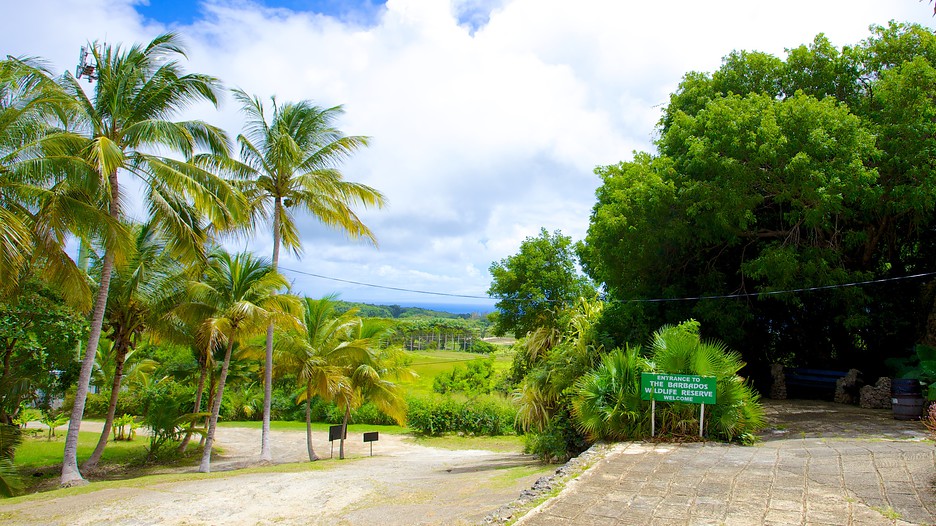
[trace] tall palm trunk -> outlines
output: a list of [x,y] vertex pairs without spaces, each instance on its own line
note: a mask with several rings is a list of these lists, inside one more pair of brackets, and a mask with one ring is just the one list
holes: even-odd
[[[199,378],[195,397],[193,414],[196,414],[200,412],[202,399],[204,390],[205,380],[207,373],[207,361],[206,365],[200,368]],[[177,450],[181,453],[185,453],[192,436],[192,429],[195,425],[194,416],[187,432]]]
[[340,439],[339,455],[339,459],[344,459],[344,445],[345,439],[347,432],[347,428],[350,415],[350,402],[345,407],[345,412],[343,420],[342,429],[342,433]]
[[[77,454],[79,431],[88,393],[95,355],[101,336],[112,271],[115,257],[112,248],[106,247],[101,273],[101,278],[89,330],[89,336],[79,375],[73,408],[70,417],[63,457],[63,463],[60,484],[64,486],[78,485],[86,483],[80,473],[77,461]],[[117,173],[115,171],[108,176],[110,187],[110,194],[109,212],[112,219],[116,221],[119,219],[119,190]]]
[[[261,453],[260,458],[261,462],[273,462],[270,444],[270,428],[272,393],[273,347],[274,325],[272,318],[267,328],[266,337],[264,379],[264,394],[263,417],[261,443]],[[281,197],[276,197],[274,204],[273,241],[273,254],[271,264],[273,272],[277,272],[280,244],[279,232],[280,224],[279,216],[282,205]]]
[[[217,380],[209,369],[209,374],[210,374],[208,391],[209,395],[207,402],[207,407],[209,408],[209,412],[205,419],[204,423],[206,430],[210,421],[210,410],[213,406],[216,393]],[[200,448],[205,446],[206,434],[202,434],[199,443]]]
[[210,472],[211,449],[213,444],[216,427],[227,374],[230,363],[234,341],[234,335],[237,329],[232,327],[232,333],[229,339],[218,383],[217,392],[215,395],[209,420],[209,424],[206,436],[205,444],[200,466],[198,471],[204,473]]
[[90,469],[94,468],[100,459],[107,443],[112,428],[116,410],[122,378],[122,373],[125,363],[125,359],[128,351],[128,347],[122,337],[113,344],[117,346],[117,351],[115,357],[115,370],[111,388],[111,394],[107,413],[102,433],[96,446],[91,456],[83,465],[83,469]]
[[307,449],[310,462],[311,461],[317,461],[319,458],[314,451],[312,444],[311,413],[311,402],[312,394],[311,383],[307,383],[305,406],[305,411],[307,443]]

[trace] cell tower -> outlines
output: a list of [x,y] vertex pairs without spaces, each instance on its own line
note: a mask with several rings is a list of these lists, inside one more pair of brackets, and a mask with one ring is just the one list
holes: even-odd
[[[80,52],[78,65],[76,69],[76,77],[79,79],[86,77],[89,83],[98,79],[97,66],[88,59],[90,54],[88,46],[82,46]],[[93,56],[91,58],[93,61]]]

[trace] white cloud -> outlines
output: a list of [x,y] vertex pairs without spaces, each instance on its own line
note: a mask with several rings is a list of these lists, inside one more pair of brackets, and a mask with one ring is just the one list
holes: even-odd
[[[227,84],[267,98],[275,94],[279,100],[309,99],[320,105],[343,104],[347,112],[339,125],[346,133],[372,136],[372,146],[343,166],[346,178],[375,186],[391,201],[386,210],[361,212],[380,240],[380,250],[327,231],[310,219],[302,219],[305,250],[302,260],[283,254],[284,268],[391,287],[483,296],[489,285],[488,265],[516,252],[520,241],[545,229],[583,238],[598,181],[592,167],[630,158],[632,149],[647,150],[661,107],[688,70],[713,70],[732,49],[757,49],[782,56],[784,49],[808,42],[822,31],[837,45],[852,44],[868,36],[868,24],[907,19],[933,26],[930,7],[915,0],[834,2],[795,0],[782,4],[741,0],[673,3],[653,2],[526,0],[391,0],[364,23],[314,14],[262,8],[252,3],[215,0],[203,4],[203,17],[188,26],[177,27],[190,45],[188,69],[218,76]],[[40,0],[8,6],[0,27],[0,46],[5,54],[43,55],[61,69],[73,69],[79,46],[89,40],[130,43],[146,41],[167,28],[136,15],[132,0]],[[298,290],[313,295],[339,290],[346,299],[385,301],[463,301],[329,281],[293,273]],[[235,136],[240,130],[240,114],[230,98],[220,113],[200,107],[191,115],[221,125]],[[259,231],[248,243],[234,242],[265,255],[271,249],[270,235]]]

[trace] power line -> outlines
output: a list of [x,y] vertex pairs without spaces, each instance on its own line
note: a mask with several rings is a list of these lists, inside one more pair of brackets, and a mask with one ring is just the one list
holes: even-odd
[[860,286],[928,277],[936,275],[936,271],[918,274],[858,282],[804,288],[762,292],[754,293],[742,293],[726,295],[699,296],[693,297],[669,298],[639,299],[613,300],[624,303],[639,303],[681,301],[694,301],[710,299],[731,299],[775,295],[827,290]]
[[[626,303],[652,303],[694,301],[713,299],[733,299],[817,291],[846,288],[936,276],[936,271],[917,274],[857,282],[813,287],[762,292],[740,293],[735,294],[670,298],[630,299],[613,299],[608,301]],[[496,299],[489,296],[467,295],[394,287],[332,277],[281,267],[280,270],[322,279],[368,287],[389,290],[438,296],[474,299]],[[515,298],[501,298],[500,301],[522,301]],[[556,302],[559,300],[543,300],[547,302]]]
[[461,294],[448,293],[410,289],[404,288],[387,286],[331,277],[317,274],[283,267],[279,267],[281,270],[309,276],[327,280],[381,289],[423,294],[439,296],[464,298],[475,299],[494,299],[488,296],[465,295]]

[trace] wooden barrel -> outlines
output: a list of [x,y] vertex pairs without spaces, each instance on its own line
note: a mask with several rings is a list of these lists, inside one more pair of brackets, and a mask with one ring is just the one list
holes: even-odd
[[927,408],[926,400],[923,396],[920,382],[915,379],[894,379],[892,382],[892,408],[893,418],[899,420],[913,420],[920,419],[924,414]]

